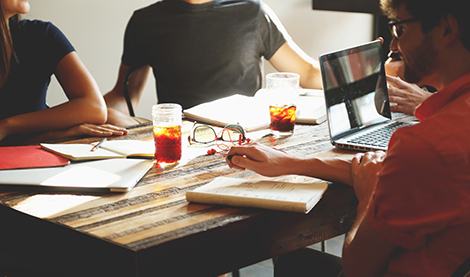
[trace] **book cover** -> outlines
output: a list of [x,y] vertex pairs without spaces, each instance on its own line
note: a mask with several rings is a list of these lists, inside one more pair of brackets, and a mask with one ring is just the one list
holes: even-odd
[[326,182],[310,183],[295,183],[265,180],[247,180],[234,178],[218,177],[209,183],[192,191],[185,192],[187,201],[192,202],[212,204],[269,209],[302,213],[308,213],[318,202],[329,186]]
[[70,163],[69,159],[65,158],[61,156],[47,151],[43,149],[38,145],[34,145],[32,146],[22,146],[4,147],[0,147],[0,170],[11,169],[31,168],[64,166]]

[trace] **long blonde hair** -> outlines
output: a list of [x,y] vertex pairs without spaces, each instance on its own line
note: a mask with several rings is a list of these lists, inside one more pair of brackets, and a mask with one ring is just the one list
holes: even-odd
[[[1,5],[0,6],[0,65],[0,88],[3,86],[10,72],[11,58],[12,57],[17,60],[16,54],[14,50],[13,45],[11,34],[9,30],[9,25],[8,27],[9,22],[5,19]],[[19,14],[12,17],[14,23],[19,23]],[[11,53],[8,52],[7,49],[11,49]]]

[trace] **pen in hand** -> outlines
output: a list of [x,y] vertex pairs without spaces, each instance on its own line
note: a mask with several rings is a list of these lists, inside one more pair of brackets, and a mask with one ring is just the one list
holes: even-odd
[[102,144],[106,141],[107,141],[107,138],[103,138],[105,139],[102,139],[99,143],[92,147],[93,148],[89,151],[95,152],[94,151],[101,147]]

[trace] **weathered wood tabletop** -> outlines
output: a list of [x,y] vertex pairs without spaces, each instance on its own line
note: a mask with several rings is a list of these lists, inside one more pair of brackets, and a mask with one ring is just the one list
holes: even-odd
[[[264,178],[252,172],[232,170],[226,165],[224,157],[220,154],[206,155],[207,149],[196,146],[185,147],[182,161],[175,166],[165,168],[153,167],[137,186],[128,193],[99,195],[87,194],[4,191],[0,193],[0,252],[11,253],[32,266],[42,267],[71,276],[213,276],[224,273],[303,247],[343,234],[348,231],[355,217],[356,200],[352,188],[339,184],[332,184],[316,207],[308,215],[285,212],[190,203],[185,200],[185,192],[207,183],[217,176],[227,176],[241,178]],[[293,136],[276,140],[268,136],[256,140],[284,151],[301,155],[318,156],[353,155],[353,153],[333,148],[329,142],[326,124],[318,125],[297,125]],[[132,129],[127,136],[114,139],[150,139],[152,135],[151,125]],[[318,180],[297,176],[287,176],[277,179],[313,182]],[[100,137],[70,141],[69,143],[98,141]],[[189,130],[191,124],[185,124],[185,131]]]

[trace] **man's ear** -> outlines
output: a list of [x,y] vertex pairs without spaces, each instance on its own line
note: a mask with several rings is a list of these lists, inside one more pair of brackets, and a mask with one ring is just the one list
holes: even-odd
[[459,26],[458,22],[454,16],[450,14],[449,14],[442,16],[441,22],[443,30],[442,32],[442,36],[444,45],[451,43],[460,37],[460,33]]

